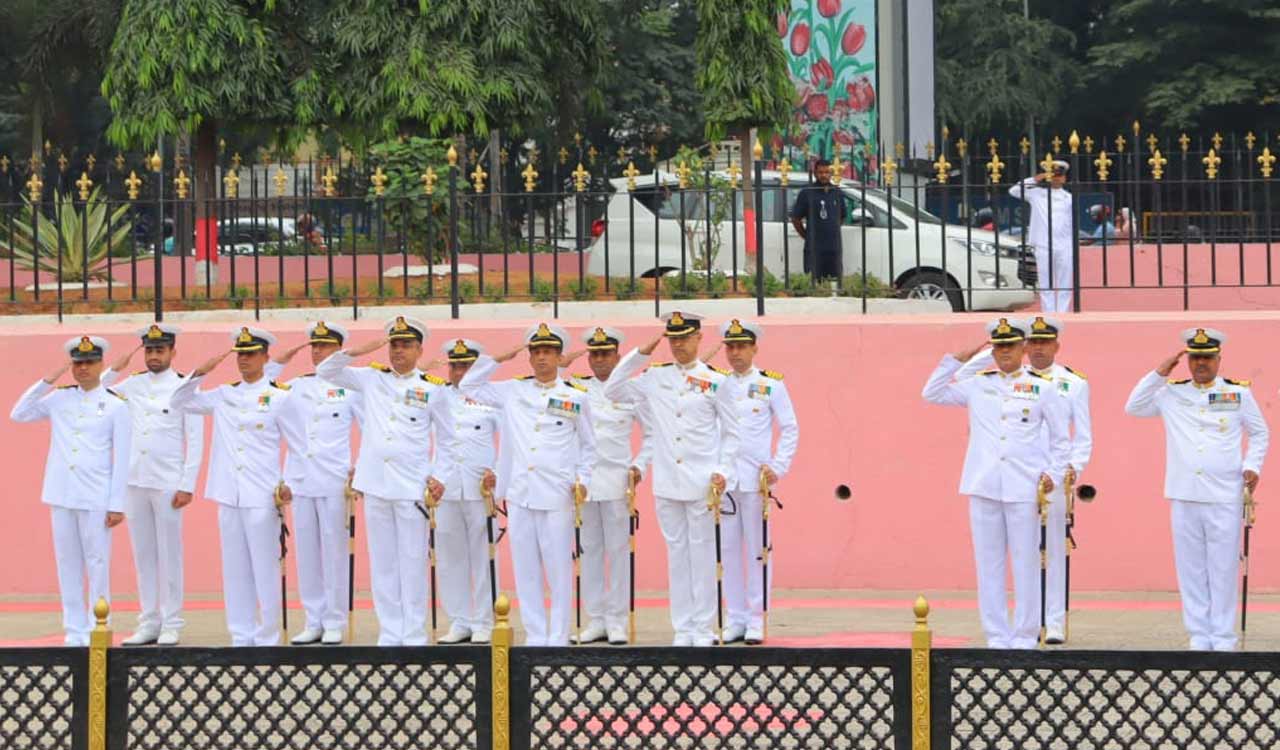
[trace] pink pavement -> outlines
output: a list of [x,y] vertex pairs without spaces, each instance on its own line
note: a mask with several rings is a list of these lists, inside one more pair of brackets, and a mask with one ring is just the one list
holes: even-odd
[[[773,515],[775,584],[779,589],[966,590],[975,586],[965,501],[956,489],[967,437],[963,410],[925,404],[919,391],[943,352],[967,348],[982,341],[984,314],[834,318],[767,318],[759,365],[783,372],[799,414],[802,444],[793,469],[776,490],[786,509]],[[1269,348],[1280,328],[1280,312],[1250,311],[1226,313],[1089,313],[1067,316],[1061,360],[1086,374],[1091,384],[1095,439],[1094,458],[1082,480],[1099,488],[1098,500],[1079,507],[1072,575],[1076,590],[1173,591],[1176,587],[1163,486],[1164,437],[1159,420],[1128,417],[1122,407],[1135,381],[1178,348],[1177,332],[1193,323],[1221,328],[1231,337],[1224,351],[1223,375],[1254,380],[1255,393],[1271,425],[1280,430],[1280,353]],[[49,430],[43,425],[18,425],[4,419],[0,427],[6,449],[7,518],[0,532],[0,590],[10,595],[47,594],[57,591],[47,511],[38,500]],[[10,406],[24,388],[61,363],[60,343],[81,331],[65,326],[11,325],[0,328],[0,358],[12,364],[0,374],[0,393]],[[221,590],[214,503],[201,498],[186,512],[186,587],[193,595]],[[1258,525],[1253,536],[1251,588],[1258,592],[1280,590],[1280,522],[1269,514],[1274,459],[1263,472]],[[666,588],[666,562],[647,480],[641,485],[638,589]],[[429,350],[452,337],[472,337],[499,351],[514,344],[529,320],[496,322],[449,321],[432,326]],[[225,347],[233,323],[183,323],[177,362],[184,372]],[[130,594],[136,590],[125,524],[114,536],[113,591]],[[95,326],[119,350],[134,345],[131,324]],[[628,335],[627,349],[656,334],[656,325],[611,321]],[[281,335],[281,346],[301,341],[303,324],[268,322],[263,326]],[[354,341],[376,334],[380,319],[341,322],[352,329]],[[364,532],[359,533],[358,587],[368,588]],[[224,363],[209,380],[218,383],[237,379],[232,363]],[[289,377],[311,370],[304,351],[285,374]],[[833,492],[840,483],[852,487],[852,500],[838,503]],[[520,357],[500,371],[506,376],[525,372]]]

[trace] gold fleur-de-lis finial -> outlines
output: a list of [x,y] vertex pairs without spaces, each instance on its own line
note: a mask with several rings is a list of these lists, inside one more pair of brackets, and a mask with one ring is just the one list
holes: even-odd
[[524,180],[525,193],[532,193],[534,191],[538,177],[538,173],[531,160],[520,174]]
[[0,174],[7,173],[9,168],[10,163],[11,163],[7,155],[0,155]]
[[163,165],[162,159],[157,150],[147,159],[147,165],[151,172],[160,172]]
[[628,163],[628,149],[624,146],[619,146],[619,147],[615,155],[616,156],[616,160],[619,164]]
[[925,146],[927,158],[931,160],[934,158],[935,154],[936,147],[932,141],[928,141]]
[[1025,156],[1029,154],[1030,148],[1030,143],[1029,139],[1024,135],[1019,142],[1021,154]]
[[778,164],[777,167],[779,174],[779,179],[781,187],[785,187],[789,185],[789,174],[792,169],[792,166],[788,158],[784,157]]
[[238,170],[241,166],[243,161],[241,156],[238,152],[234,152],[231,160],[234,170]]
[[474,192],[478,194],[483,193],[485,188],[485,184],[488,174],[483,168],[479,161],[475,161],[475,168],[471,174]]
[[949,171],[952,165],[946,158],[945,154],[940,154],[937,158],[933,165],[935,170],[937,179],[940,184],[946,184],[949,175]]
[[763,145],[758,137],[754,141],[752,148],[752,156],[755,161],[761,161],[764,157],[764,150]]
[[959,138],[956,143],[957,154],[962,158],[966,157],[968,145],[964,138]]
[[505,146],[499,149],[499,159],[500,165],[505,167],[508,163],[510,154],[508,149]]
[[85,162],[87,170],[91,172],[95,169],[96,161],[96,157],[92,154],[87,155]]
[[334,197],[336,194],[336,185],[338,178],[331,165],[328,165],[321,179],[323,192],[325,197]]
[[455,144],[451,143],[446,155],[447,163],[450,168],[456,168],[459,156]]
[[384,196],[387,182],[389,178],[385,173],[381,165],[378,165],[370,178],[370,182],[373,187],[375,196],[380,197]]
[[588,157],[589,163],[594,167],[597,158],[599,154],[597,148],[592,144],[588,149],[587,153]]
[[114,159],[114,164],[118,172],[123,172],[125,164],[125,159],[121,153],[117,153]]
[[227,171],[223,178],[224,186],[226,197],[234,199],[238,197],[238,187],[240,180],[237,169],[232,169]]
[[677,176],[678,184],[679,189],[684,190],[689,187],[689,178],[692,171],[685,160],[681,159],[677,163],[675,171]]
[[730,189],[737,189],[741,175],[741,168],[737,162],[732,162],[727,169],[728,180]]
[[1188,150],[1191,139],[1189,137],[1186,133],[1182,133],[1178,139],[1181,151],[1185,154]]
[[1253,150],[1257,139],[1255,135],[1252,131],[1247,131],[1245,138],[1246,146],[1249,151]]
[[992,153],[991,158],[986,167],[992,184],[999,184],[1002,172],[1005,165],[1000,159],[998,153]]
[[81,178],[76,180],[75,184],[78,189],[79,195],[81,201],[88,201],[90,192],[94,182],[89,177],[88,172],[82,172]]
[[627,190],[630,192],[636,190],[636,178],[640,172],[635,166],[633,162],[628,162],[627,168],[623,170],[623,174],[626,178]]
[[1097,169],[1097,175],[1100,181],[1107,181],[1109,173],[1109,168],[1114,162],[1109,158],[1105,149],[1099,152],[1099,157],[1093,161]]
[[836,186],[839,186],[843,180],[844,164],[841,159],[839,149],[835,148],[834,155],[831,164],[831,174],[832,172],[831,183]]
[[1046,174],[1052,174],[1054,167],[1054,159],[1052,153],[1046,153],[1045,157],[1039,164],[1042,172]]
[[1132,125],[1132,130],[1134,134],[1135,139],[1138,137],[1141,131],[1141,126],[1139,121],[1135,119]]
[[478,161],[479,154],[477,150],[473,147],[468,150],[468,161],[473,163]]
[[1215,132],[1211,139],[1214,151],[1220,151],[1223,138],[1220,132]]
[[558,153],[559,162],[562,166],[567,164],[567,161],[569,157],[569,150],[565,147],[561,147]]
[[1277,159],[1271,152],[1269,148],[1264,146],[1261,154],[1257,159],[1260,166],[1260,171],[1264,178],[1271,178],[1273,167]]
[[951,132],[948,126],[944,125],[941,131],[943,148],[944,154],[946,144],[949,140],[950,132]]
[[577,167],[571,174],[574,180],[576,192],[581,193],[586,190],[587,183],[590,177],[590,173],[585,168],[580,161]]
[[433,196],[438,177],[433,167],[428,166],[421,175],[419,179],[423,186],[423,193],[427,196]]
[[986,144],[988,148],[990,155],[996,155],[998,152],[999,143],[993,136]]
[[1123,135],[1118,135],[1115,140],[1115,146],[1118,153],[1123,153],[1125,146],[1127,142]]
[[575,145],[580,148],[582,144],[583,140],[583,135],[579,132],[575,132],[573,138]]
[[651,163],[656,163],[658,153],[658,149],[655,144],[649,144],[647,151]]
[[33,170],[26,184],[29,194],[31,203],[36,204],[40,202],[43,185],[43,182],[40,177],[38,170]]
[[1090,136],[1086,136],[1083,140],[1083,144],[1085,149],[1085,154],[1092,154],[1094,144],[1094,140]]
[[1157,150],[1158,145],[1159,141],[1158,137],[1154,133],[1150,133],[1146,139],[1148,150],[1153,152]]
[[884,176],[884,182],[887,187],[891,187],[894,183],[898,166],[897,162],[891,157],[885,159],[882,165]]
[[278,196],[283,196],[288,180],[286,173],[281,166],[277,165],[276,171],[273,176],[273,180],[276,190]]
[[43,145],[44,154],[48,157],[51,153],[53,147],[50,141],[46,139]]
[[1081,143],[1081,140],[1077,131],[1073,129],[1070,134],[1068,140],[1068,146],[1071,154],[1078,154]]
[[59,156],[57,161],[59,169],[59,171],[65,173],[68,167],[69,161],[64,152],[60,151]]
[[894,148],[895,154],[899,160],[903,159],[906,154],[906,146],[901,142],[897,142]]
[[124,181],[126,186],[128,196],[131,200],[135,200],[139,197],[139,192],[142,181],[137,175],[135,171],[131,170],[128,178]]
[[1158,148],[1155,148],[1151,157],[1147,160],[1149,165],[1151,166],[1153,179],[1157,181],[1161,180],[1163,175],[1164,167],[1167,163],[1167,158],[1163,157]]
[[178,172],[174,179],[175,191],[178,198],[184,200],[187,198],[191,181],[187,176],[184,169],[179,168]]
[[1206,166],[1206,177],[1211,180],[1216,179],[1218,172],[1218,168],[1222,160],[1217,154],[1215,149],[1210,149],[1207,155],[1202,159],[1202,163]]
[[1055,134],[1051,142],[1053,147],[1053,153],[1055,154],[1060,153],[1061,149],[1062,141],[1060,137]]

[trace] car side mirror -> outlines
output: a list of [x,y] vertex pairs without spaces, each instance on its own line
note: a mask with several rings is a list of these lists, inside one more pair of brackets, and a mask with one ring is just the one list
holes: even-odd
[[854,226],[872,227],[875,225],[873,217],[864,210],[860,209],[852,209],[849,213],[847,224]]

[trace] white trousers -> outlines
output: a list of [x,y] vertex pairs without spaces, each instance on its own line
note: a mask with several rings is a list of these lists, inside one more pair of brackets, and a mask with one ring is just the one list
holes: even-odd
[[1234,620],[1237,597],[1237,579],[1242,527],[1242,509],[1239,503],[1214,503],[1171,500],[1171,523],[1177,574],[1182,602],[1184,624],[1189,636],[1191,650],[1230,651],[1236,649],[1237,639]]
[[379,621],[378,646],[411,646],[426,645],[428,641],[426,622],[428,602],[427,540],[428,524],[423,512],[412,499],[391,499],[365,494],[365,522],[369,551],[371,584],[375,610]]
[[609,629],[626,628],[628,623],[630,592],[629,520],[628,505],[625,500],[593,500],[583,504],[582,548],[582,593],[584,609],[591,622],[599,622]]
[[1074,278],[1073,250],[1069,242],[1065,247],[1061,247],[1055,242],[1051,253],[1048,247],[1034,247],[1037,261],[1037,281],[1042,313],[1072,312]]
[[[486,517],[486,508],[484,502],[465,500],[445,500],[438,505],[436,539],[437,549],[438,583],[444,608],[452,624],[474,631],[488,632],[493,628],[493,615]],[[495,518],[494,527],[495,539],[498,532],[498,525]]]
[[[1063,488],[1059,483],[1049,495],[1050,504],[1048,509],[1046,549],[1047,553],[1046,614],[1047,631],[1063,634],[1065,621],[1066,581],[1066,503]],[[1037,529],[1036,544],[1039,539]]]
[[279,644],[281,621],[281,598],[280,521],[275,507],[237,507],[219,504],[218,512],[226,618],[233,646],[270,646]]
[[672,626],[677,636],[686,636],[696,640],[713,637],[717,610],[714,520],[704,500],[687,501],[655,497],[655,511],[668,551],[669,594]]
[[[66,646],[88,646],[90,633],[94,626],[93,607],[99,598],[106,598],[110,603],[109,576],[111,545],[110,530],[106,526],[106,512],[101,510],[81,510],[50,506],[54,548],[61,598]],[[88,598],[84,597],[87,572]]]
[[[567,646],[569,642],[570,618],[573,583],[572,555],[574,539],[574,515],[572,510],[536,510],[512,504],[509,508],[509,531],[516,589],[527,646]],[[550,611],[545,608],[543,596],[544,577],[550,592]]]
[[[733,515],[722,515],[722,555],[724,567],[724,594],[726,610],[726,625],[743,628],[763,629],[764,585],[762,563],[762,506],[760,493],[735,490],[730,493],[733,503],[724,502],[723,507],[734,511]],[[774,567],[771,557],[769,570],[770,590]]]
[[[970,500],[970,520],[977,578],[980,618],[989,649],[1028,649],[1037,647],[1039,631],[1039,532],[1038,511],[1035,502],[1008,503],[974,495]],[[1009,620],[1007,608],[1006,575],[1006,555],[1012,570],[1015,601],[1012,625]]]
[[132,552],[134,559],[140,603],[138,630],[155,633],[165,630],[180,630],[184,624],[181,614],[184,592],[183,573],[182,510],[174,508],[172,504],[176,489],[163,490],[131,486],[126,489],[126,515]]
[[324,630],[340,630],[346,628],[348,597],[348,534],[345,496],[339,492],[328,497],[296,496],[292,504],[293,536],[296,547],[296,561],[299,591],[305,613],[306,627]]

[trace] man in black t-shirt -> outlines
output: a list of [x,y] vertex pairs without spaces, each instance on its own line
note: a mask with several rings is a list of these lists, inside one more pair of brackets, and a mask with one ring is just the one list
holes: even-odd
[[791,214],[793,225],[800,236],[805,239],[804,254],[804,266],[806,273],[812,273],[818,279],[835,278],[840,279],[842,275],[842,258],[841,225],[846,211],[845,198],[841,189],[831,183],[831,166],[828,161],[820,159],[815,163],[814,172],[815,184],[804,188],[799,193]]

